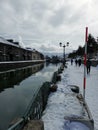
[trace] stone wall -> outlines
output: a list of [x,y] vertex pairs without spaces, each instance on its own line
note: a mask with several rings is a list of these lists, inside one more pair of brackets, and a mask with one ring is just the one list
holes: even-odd
[[23,61],[9,62],[0,62],[0,71],[6,71],[6,70],[19,68],[29,66],[40,63],[44,63],[44,60],[37,60],[39,61],[35,60],[37,61]]

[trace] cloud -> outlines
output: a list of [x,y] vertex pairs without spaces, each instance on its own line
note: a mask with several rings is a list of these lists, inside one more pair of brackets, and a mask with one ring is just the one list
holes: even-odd
[[65,45],[68,41],[71,45],[72,49],[78,48],[79,45],[84,45],[85,33],[85,27],[88,26],[89,28],[89,32],[96,37],[97,37],[98,16],[97,9],[98,4],[97,0],[91,1],[93,0],[81,0],[83,1],[73,0],[75,1],[69,0],[68,1],[62,0],[58,1],[58,0],[47,0],[18,0],[1,0],[0,3],[0,34],[2,37],[9,38],[13,38],[17,40],[19,40],[19,36],[23,37],[22,38],[22,42],[27,46],[33,47],[42,51],[49,51],[53,52],[58,50],[59,53],[58,45],[60,41],[61,42]]
[[53,52],[55,50],[54,47],[44,46],[46,45],[41,45],[39,49],[43,51],[44,52]]
[[64,23],[64,19],[65,13],[64,8],[62,8],[54,12],[49,21],[51,25],[55,27],[55,26],[59,26],[63,24]]

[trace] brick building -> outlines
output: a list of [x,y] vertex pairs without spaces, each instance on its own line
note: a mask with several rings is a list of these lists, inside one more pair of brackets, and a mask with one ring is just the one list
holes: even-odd
[[34,60],[44,60],[44,58],[43,54],[35,50],[33,50],[29,48],[24,48],[20,46],[18,42],[15,42],[11,39],[9,39],[7,40],[1,37],[0,38],[0,62],[7,61],[19,61]]

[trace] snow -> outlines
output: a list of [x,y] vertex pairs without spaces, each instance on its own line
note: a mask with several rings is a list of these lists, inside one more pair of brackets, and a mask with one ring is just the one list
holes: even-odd
[[65,130],[89,130],[89,128],[85,125],[83,123],[77,122],[71,122],[71,124],[68,120],[66,123],[65,121]]
[[0,43],[1,43],[13,46],[19,47],[19,45],[17,45],[7,41],[7,40],[2,37],[0,37]]
[[[79,106],[78,99],[77,101],[76,96],[73,96],[73,92],[71,90],[69,86],[72,85],[80,86],[79,87],[82,94],[83,92],[83,81],[84,67],[82,64],[79,68],[79,66],[75,66],[75,64],[71,65],[68,62],[68,68],[65,68],[62,74],[61,75],[62,79],[61,81],[57,83],[58,87],[57,91],[55,93],[51,93],[49,96],[48,101],[46,108],[43,113],[42,119],[44,122],[44,124],[45,130],[90,130],[86,125],[81,122],[74,121],[70,121],[67,119],[63,119],[66,117],[70,115],[72,117],[77,116],[75,117],[83,118],[87,118],[87,114],[83,114],[86,112],[82,109],[81,103]],[[86,89],[86,101],[93,116],[94,122],[95,130],[98,130],[98,100],[96,100],[98,95],[98,86],[97,88],[98,80],[98,66],[96,67],[91,67],[91,72],[88,76],[87,74],[86,82],[87,80]]]

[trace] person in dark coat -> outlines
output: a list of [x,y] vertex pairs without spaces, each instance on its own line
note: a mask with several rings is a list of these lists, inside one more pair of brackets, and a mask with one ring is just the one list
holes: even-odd
[[71,59],[71,65],[73,65],[73,59]]
[[87,74],[90,73],[91,67],[91,62],[89,58],[87,61]]
[[82,62],[80,58],[78,61],[79,66],[81,66],[81,62]]
[[77,65],[78,62],[76,58],[75,63],[77,67]]

